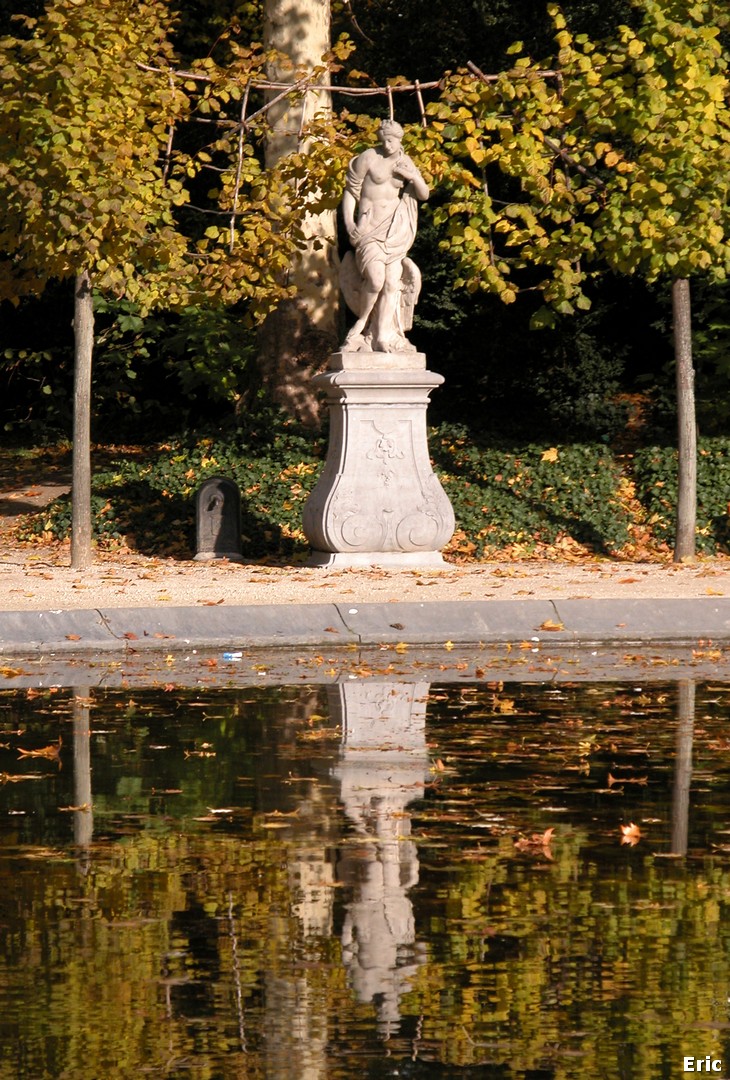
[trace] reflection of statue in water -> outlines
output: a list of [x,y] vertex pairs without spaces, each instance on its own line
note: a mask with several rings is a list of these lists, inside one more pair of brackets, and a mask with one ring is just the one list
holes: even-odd
[[411,327],[413,311],[420,289],[420,271],[407,256],[415,238],[417,218],[417,200],[427,200],[429,189],[415,164],[401,149],[403,130],[397,122],[385,120],[379,127],[380,147],[368,149],[353,159],[349,165],[342,207],[345,226],[355,251],[344,256],[341,271],[341,287],[347,303],[358,317],[343,345],[343,351],[415,352],[404,334]]
[[406,807],[410,801],[422,798],[430,762],[424,734],[428,683],[345,683],[329,688],[330,716],[339,723],[343,739],[339,762],[332,774],[340,781],[339,795],[353,829],[338,856],[337,873],[347,890],[342,933],[343,959],[358,1000],[376,1005],[379,1032],[386,1036],[398,1030],[400,1019],[400,997],[407,992],[418,967],[425,962],[425,948],[417,939],[413,908],[408,892],[419,880],[418,848],[410,838],[411,826]]

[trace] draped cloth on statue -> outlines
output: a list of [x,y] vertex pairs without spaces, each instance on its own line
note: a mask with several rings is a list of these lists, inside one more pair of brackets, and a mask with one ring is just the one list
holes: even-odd
[[[402,261],[413,244],[417,229],[417,199],[406,189],[395,203],[392,213],[389,206],[387,215],[381,220],[373,220],[373,207],[361,214],[357,222],[359,237],[356,250],[356,262],[361,274],[365,273],[366,268],[373,262],[381,262],[387,265],[397,261]],[[347,172],[346,189],[359,201],[363,180],[355,174],[352,161]]]

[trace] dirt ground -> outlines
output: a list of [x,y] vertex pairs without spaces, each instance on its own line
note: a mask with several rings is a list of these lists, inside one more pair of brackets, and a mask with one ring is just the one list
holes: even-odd
[[70,569],[68,545],[19,546],[13,539],[13,529],[19,516],[42,506],[68,488],[55,482],[0,492],[0,610],[30,610],[117,607],[274,604],[333,602],[375,602],[550,598],[697,597],[730,595],[730,559],[703,559],[691,564],[617,562],[602,558],[567,561],[530,560],[459,565],[447,563],[444,567],[420,570],[307,568],[300,565],[278,566],[156,558],[134,554],[99,552],[92,568],[82,572]]

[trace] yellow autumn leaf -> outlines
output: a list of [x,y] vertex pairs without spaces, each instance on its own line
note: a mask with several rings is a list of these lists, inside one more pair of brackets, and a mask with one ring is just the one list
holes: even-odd
[[543,452],[541,459],[544,462],[556,462],[559,457],[559,453],[557,447],[551,447]]

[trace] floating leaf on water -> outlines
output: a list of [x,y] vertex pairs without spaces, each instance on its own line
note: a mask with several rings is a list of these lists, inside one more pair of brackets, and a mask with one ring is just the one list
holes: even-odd
[[21,669],[12,668],[8,666],[0,667],[0,677],[11,679],[25,674],[25,672]]
[[609,772],[607,780],[609,789],[615,785],[635,784],[645,786],[648,784],[648,776],[636,777],[615,777]]
[[21,782],[25,781],[42,780],[47,778],[47,774],[21,774],[21,775],[5,773],[0,773],[0,784]]
[[539,854],[553,862],[553,856],[550,847],[553,837],[554,831],[554,827],[549,827],[542,834],[534,833],[529,837],[520,837],[513,842],[516,851]]
[[19,747],[17,748],[20,758],[41,758],[49,760],[59,760],[63,737],[59,736],[58,742],[39,749],[29,750]]
[[635,846],[641,840],[642,836],[640,828],[634,823],[620,826],[621,840],[621,845]]

